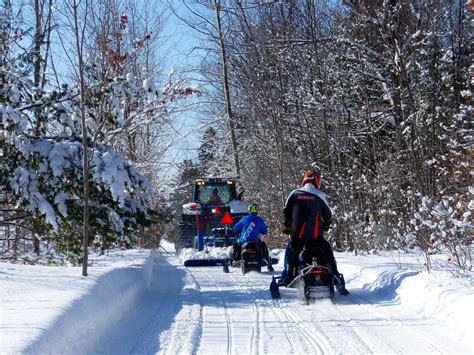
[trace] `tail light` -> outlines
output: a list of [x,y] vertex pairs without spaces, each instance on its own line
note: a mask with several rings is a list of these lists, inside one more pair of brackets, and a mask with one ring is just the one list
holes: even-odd
[[315,274],[319,275],[327,273],[326,272],[326,270],[318,268],[315,268],[310,271],[311,274]]

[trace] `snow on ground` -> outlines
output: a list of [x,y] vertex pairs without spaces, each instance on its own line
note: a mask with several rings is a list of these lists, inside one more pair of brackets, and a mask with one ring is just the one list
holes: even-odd
[[[297,289],[282,289],[282,300],[271,300],[268,288],[273,272],[242,274],[238,268],[231,268],[231,274],[224,274],[221,267],[184,268],[170,243],[164,243],[160,254],[137,250],[127,251],[104,257],[94,258],[89,277],[81,277],[80,268],[34,266],[0,263],[0,333],[0,353],[105,354],[238,354],[243,354],[414,353],[474,353],[474,333],[470,323],[474,316],[474,295],[472,273],[455,273],[441,262],[431,274],[424,272],[422,258],[415,254],[354,255],[347,253],[336,254],[340,271],[345,274],[347,287],[352,294],[347,297],[336,295],[335,302],[320,300],[307,306],[299,299]],[[216,255],[224,251],[211,250],[209,254]],[[282,255],[282,251],[274,251],[274,255]]]
[[179,256],[179,258],[182,264],[185,260],[194,259],[198,260],[207,259],[226,259],[230,257],[232,249],[232,246],[224,248],[207,248],[202,251],[197,251],[191,248],[187,248],[182,250]]
[[[212,247],[210,248],[206,247],[203,251],[199,251],[189,248],[182,249],[179,255],[179,261],[183,264],[185,260],[194,259],[194,260],[211,259],[227,259],[231,257],[232,250],[232,246],[227,247]],[[283,250],[272,250],[269,256],[278,258],[280,254],[283,255]],[[174,246],[168,246],[169,249],[174,251]],[[283,264],[283,258],[281,258],[281,267]]]
[[79,341],[81,337],[89,338],[97,336],[107,330],[109,326],[120,319],[122,314],[149,285],[154,264],[154,260],[150,251],[132,250],[99,257],[90,256],[91,267],[87,278],[81,276],[82,267],[53,267],[0,263],[0,297],[1,301],[0,316],[0,353],[53,353],[82,352],[79,347],[84,345]]

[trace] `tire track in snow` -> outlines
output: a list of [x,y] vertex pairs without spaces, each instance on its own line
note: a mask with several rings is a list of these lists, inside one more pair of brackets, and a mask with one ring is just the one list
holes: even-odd
[[389,311],[380,309],[377,305],[359,296],[351,294],[349,297],[351,299],[357,304],[384,319],[390,323],[398,326],[418,335],[422,339],[422,343],[426,345],[436,352],[440,354],[445,354],[450,352],[449,350],[445,349],[426,334],[425,333],[406,323],[399,317],[395,315]]
[[[255,315],[255,325],[253,328],[252,335],[255,333],[256,336],[255,343],[252,343],[252,354],[261,354],[268,353],[267,349],[268,349],[265,343],[265,324],[264,313],[260,304],[262,302],[257,299],[252,305]],[[253,294],[249,287],[244,285],[236,279],[233,275],[228,275],[235,283],[238,287],[251,297],[253,296]],[[287,341],[291,348],[291,353],[293,353],[294,349],[288,336],[284,333],[286,337]],[[284,331],[283,327],[280,328]]]
[[[321,339],[316,340],[314,336],[303,327],[300,323],[304,323],[301,319],[297,320],[290,312],[280,301],[268,300],[263,303],[268,306],[266,309],[270,310],[278,320],[279,325],[291,349],[289,353],[294,354],[311,353],[311,350],[320,350],[319,354],[327,354],[333,352],[331,346],[321,347],[318,341],[325,342],[325,340]],[[261,277],[255,278],[250,276],[257,276],[254,274],[249,274],[241,277],[254,282],[247,283],[255,289],[253,290],[258,292],[258,290],[261,286],[263,281]],[[298,337],[299,341],[297,343],[294,337],[289,336],[290,331]],[[238,284],[242,288],[246,288],[250,293],[249,287]],[[307,345],[308,341],[311,343],[309,347]],[[267,353],[264,348],[262,353]]]
[[171,328],[167,331],[160,335],[160,343],[163,344],[158,354],[167,354],[171,355],[180,354],[195,354],[198,348],[200,339],[202,335],[202,322],[203,316],[202,312],[203,308],[202,303],[201,287],[198,281],[192,273],[186,268],[182,268],[186,271],[187,281],[185,287],[182,291],[186,293],[187,290],[196,290],[198,295],[199,303],[195,305],[195,296],[183,294],[179,297],[186,303],[176,316]]
[[[250,349],[252,354],[263,353],[263,349],[261,346],[260,332],[261,322],[261,312],[260,308],[257,303],[253,302],[252,305],[252,310],[255,315],[255,319],[254,323],[252,327],[252,331],[250,341]],[[228,276],[236,283],[238,287],[246,293],[250,295],[251,294],[248,289],[244,287],[239,283],[237,281],[232,275]]]
[[[377,340],[377,334],[373,332],[370,333],[368,328],[366,332],[373,335],[368,337],[360,327],[358,323],[354,321],[354,314],[344,311],[337,303],[322,299],[313,302],[309,305],[304,305],[298,308],[286,306],[289,312],[291,312],[299,323],[306,325],[307,329],[311,334],[315,334],[317,343],[323,342],[325,346],[332,353],[346,354],[349,353],[403,353],[400,349],[386,346],[383,341],[379,341],[377,346],[370,340],[374,339]],[[285,301],[279,300],[280,306]],[[336,343],[331,339],[339,339]]]
[[226,322],[227,332],[227,354],[231,355],[236,353],[234,348],[233,347],[233,340],[234,334],[232,325],[232,321],[226,301],[222,295],[222,289],[216,281],[210,274],[209,272],[205,272],[206,276],[211,280],[219,292],[220,296],[224,309],[224,313]]
[[[379,346],[375,346],[371,340],[378,336],[367,337],[362,329],[360,329],[359,324],[353,320],[354,315],[349,312],[344,311],[333,299],[332,303],[329,299],[321,299],[299,308],[289,307],[298,320],[305,322],[308,328],[312,331],[329,346],[333,353],[338,353],[342,354],[351,353],[401,353],[400,349],[386,346],[382,341]],[[308,316],[316,315],[317,319],[307,320]],[[337,336],[338,342],[330,340]]]
[[[267,288],[269,275],[251,273],[244,276],[238,273],[224,274],[214,268],[205,270],[192,270],[197,281],[203,288],[203,298],[207,299],[206,288],[211,299],[204,303],[209,303],[210,312],[206,311],[207,306],[203,306],[203,324],[208,330],[206,339],[196,343],[197,352],[205,351],[212,345],[209,341],[214,340],[209,335],[209,326],[216,325],[222,330],[222,347],[220,353],[234,354],[241,353],[264,354],[274,352],[297,354],[366,353],[403,353],[411,349],[402,336],[392,337],[386,332],[391,329],[403,335],[398,329],[410,330],[411,334],[424,334],[425,339],[419,335],[411,344],[419,344],[420,348],[436,353],[444,353],[448,352],[423,333],[408,324],[403,324],[405,318],[384,312],[377,305],[352,295],[343,299],[352,300],[349,304],[330,304],[330,308],[322,302],[320,309],[307,305],[295,306],[286,300],[271,301]],[[263,296],[264,288],[268,296]],[[376,314],[376,318],[369,316]]]
[[332,345],[328,342],[326,338],[320,335],[322,329],[313,329],[306,324],[297,314],[290,310],[288,308],[282,301],[278,300],[273,300],[274,306],[281,310],[285,315],[288,320],[298,328],[307,336],[303,337],[310,342],[312,346],[313,350],[315,350],[317,354],[329,354],[334,353]]
[[[305,353],[305,348],[301,346],[300,342],[295,343],[295,339],[288,336],[288,320],[282,313],[277,311],[273,306],[270,300],[260,298],[255,300],[255,307],[258,313],[258,345],[252,354],[267,354],[274,350],[274,346],[271,350],[265,341],[265,335],[268,334],[271,340],[276,334],[275,330],[270,331],[264,326],[268,323],[272,325],[277,325],[286,340],[279,349],[280,353],[297,354]],[[262,292],[261,288],[262,288],[263,279],[259,277],[255,279],[256,275],[261,276],[261,274],[251,273],[246,275],[238,274],[227,274],[234,282],[237,286],[252,298],[257,294]],[[265,311],[270,311],[276,321],[269,322],[265,322]],[[284,345],[289,345],[290,349],[284,349]]]
[[[402,349],[390,344],[390,345],[379,339],[379,335],[366,326],[362,327],[359,320],[354,320],[354,314],[345,310],[342,306],[334,302],[334,306],[338,309],[340,313],[346,315],[347,321],[349,328],[344,331],[350,332],[356,336],[367,349],[362,352],[365,353],[371,353],[375,354],[380,353],[388,354],[403,353]],[[362,351],[358,349],[354,349],[353,352],[360,352]]]
[[[275,316],[279,319],[279,323],[285,325],[285,327],[281,326],[282,329],[285,336],[285,337],[290,345],[291,349],[291,354],[298,354],[305,353],[308,351],[301,345],[301,341],[296,344],[295,343],[294,339],[290,338],[288,334],[289,328],[289,324],[294,325],[292,321],[289,320],[287,316],[285,316],[282,312],[278,312],[273,303],[269,308],[270,308]],[[300,336],[300,340],[305,338]]]
[[[294,309],[294,307],[289,307],[285,301],[281,300],[275,300],[275,305],[283,309],[284,312],[303,329],[310,339],[318,345],[314,350],[320,350],[322,354],[331,353],[381,353],[368,344],[364,339],[367,339],[358,330],[346,327],[341,327],[339,321],[333,321],[338,314],[334,310],[334,302],[329,303],[329,307],[323,303],[317,304],[321,300],[316,301],[310,304],[313,305],[318,304],[317,314],[323,317],[316,321],[306,319],[308,315],[313,315],[315,308],[305,304],[301,307]],[[338,333],[342,330],[347,335],[344,342],[349,345],[341,351],[335,349],[340,349],[342,343],[338,342],[337,344],[331,341],[332,335],[329,333]],[[351,318],[344,317],[344,324],[352,322]],[[320,321],[326,322],[324,326],[319,325]],[[393,348],[388,348],[389,352],[394,353]],[[331,323],[337,323],[332,326],[328,325]],[[341,315],[348,315],[344,311]],[[301,317],[302,313],[306,317]],[[301,292],[298,296],[301,297]]]

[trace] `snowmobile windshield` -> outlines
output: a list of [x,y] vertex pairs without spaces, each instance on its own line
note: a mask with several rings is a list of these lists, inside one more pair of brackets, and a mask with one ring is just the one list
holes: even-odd
[[224,204],[228,203],[236,198],[235,184],[222,183],[208,183],[200,185],[195,186],[196,189],[195,194],[196,202],[212,205]]

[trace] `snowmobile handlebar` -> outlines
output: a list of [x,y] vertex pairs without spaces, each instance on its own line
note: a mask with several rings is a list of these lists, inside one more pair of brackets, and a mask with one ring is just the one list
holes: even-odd
[[318,269],[322,269],[328,272],[329,273],[331,273],[331,269],[322,265],[316,264],[311,264],[301,269],[301,273],[304,275],[305,275],[311,272],[311,270]]

